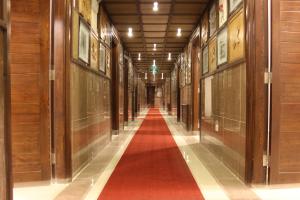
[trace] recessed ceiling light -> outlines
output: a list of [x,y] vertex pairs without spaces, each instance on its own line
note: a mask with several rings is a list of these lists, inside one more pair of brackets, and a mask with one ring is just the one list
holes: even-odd
[[181,37],[182,36],[182,32],[181,28],[178,28],[177,33],[177,37]]
[[138,55],[138,59],[140,62],[141,58],[141,53],[139,53]]
[[158,7],[158,2],[156,0],[153,4],[153,11],[156,12],[157,12],[159,8]]
[[156,66],[156,60],[154,58],[153,63],[153,65]]
[[147,73],[145,73],[145,80],[147,80],[148,76],[147,77]]
[[130,26],[130,28],[128,28],[128,37],[133,37],[133,30]]
[[164,79],[164,73],[161,74],[161,79]]
[[157,49],[157,44],[154,44],[154,46],[153,50],[156,51]]
[[168,56],[168,61],[171,61],[172,60],[171,55],[171,53],[169,53]]

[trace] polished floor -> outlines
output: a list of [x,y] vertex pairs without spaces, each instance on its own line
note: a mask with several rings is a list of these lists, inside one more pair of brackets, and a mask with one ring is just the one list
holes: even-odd
[[[175,118],[168,116],[163,110],[152,112],[154,111],[143,111],[137,121],[131,123],[126,127],[124,132],[118,136],[114,136],[111,143],[104,148],[87,167],[83,169],[79,175],[69,184],[62,184],[54,183],[50,185],[31,187],[18,186],[14,190],[14,200],[50,200],[54,199],[63,200],[95,200],[101,197],[100,199],[109,200],[120,199],[117,195],[125,196],[117,191],[114,185],[116,180],[122,180],[122,184],[117,186],[128,195],[132,195],[149,194],[138,198],[131,198],[127,197],[121,199],[151,199],[155,200],[160,199],[158,194],[164,194],[178,192],[187,195],[189,191],[184,187],[166,187],[166,176],[169,181],[180,180],[184,177],[192,186],[193,192],[197,197],[194,199],[203,199],[221,200],[225,199],[244,200],[264,199],[268,200],[295,199],[300,199],[300,185],[268,187],[263,186],[249,187],[245,185],[236,177],[201,144],[198,136],[184,130],[182,126],[176,122]],[[170,152],[170,147],[163,142],[157,141],[168,141],[172,146],[171,157],[168,162],[163,165],[160,163],[149,163],[158,170],[162,169],[162,174],[157,173],[156,179],[151,182],[153,188],[155,188],[155,180],[159,182],[162,191],[150,190],[146,192],[136,191],[129,193],[124,190],[131,189],[137,189],[135,184],[131,182],[138,180],[145,184],[138,187],[145,190],[144,186],[147,186],[145,177],[133,177],[140,172],[145,172],[145,169],[135,168],[131,171],[121,169],[132,162],[132,165],[143,168],[150,164],[142,162],[153,162],[153,158],[145,159],[135,159],[130,161],[125,158],[132,153],[144,151],[147,155],[155,155],[148,153],[149,149],[153,149],[156,143],[156,148],[160,148],[161,156]],[[164,126],[164,134],[159,134],[159,129],[159,124]],[[179,167],[183,176],[179,177],[174,177]],[[152,113],[152,117],[146,119],[147,113]],[[194,198],[186,198],[176,195],[181,199],[188,200]],[[177,163],[179,166],[172,168],[173,163]],[[144,138],[142,143],[136,140],[140,138]],[[126,180],[130,180],[131,184],[126,185]],[[170,167],[170,171],[160,168]],[[116,195],[110,196],[113,191]],[[154,133],[155,137],[148,135]],[[124,166],[124,159],[127,164]],[[148,136],[144,135],[147,131]]]

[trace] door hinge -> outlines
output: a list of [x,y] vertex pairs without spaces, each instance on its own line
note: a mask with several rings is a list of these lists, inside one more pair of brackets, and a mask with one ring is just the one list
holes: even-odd
[[265,84],[271,84],[272,82],[272,72],[265,72],[264,76],[264,80]]
[[49,79],[50,81],[54,81],[55,79],[55,71],[56,70],[53,69],[49,70]]
[[51,164],[54,165],[56,164],[56,154],[55,153],[51,153]]
[[263,157],[263,167],[268,167],[269,165],[270,156],[269,156],[266,154],[264,154]]

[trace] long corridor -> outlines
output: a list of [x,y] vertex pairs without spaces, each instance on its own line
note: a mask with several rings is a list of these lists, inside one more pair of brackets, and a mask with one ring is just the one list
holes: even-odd
[[197,185],[168,128],[166,123],[163,118],[158,109],[151,109],[121,159],[104,189],[99,198],[101,200],[170,200],[180,200],[184,199],[195,200],[199,200],[204,199]]

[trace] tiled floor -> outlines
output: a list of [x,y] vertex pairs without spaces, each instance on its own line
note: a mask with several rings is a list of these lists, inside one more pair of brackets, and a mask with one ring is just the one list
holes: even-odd
[[[168,116],[165,112],[161,111],[175,140],[193,175],[206,200],[221,200],[225,199],[242,200],[249,200],[264,199],[268,200],[295,199],[300,199],[300,185],[294,185],[291,189],[290,186],[270,187],[255,187],[251,188],[245,185],[236,177],[220,162],[199,142],[199,136],[186,132],[182,126],[176,122],[175,118]],[[48,186],[20,188],[14,189],[15,200],[50,200],[54,199],[59,200],[96,200],[106,183],[133,136],[135,132],[139,127],[146,113],[146,110],[136,121],[129,124],[123,133],[118,136],[114,136],[111,143],[105,147],[93,161],[69,184],[56,184]]]

